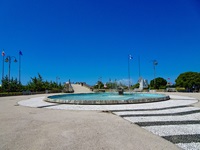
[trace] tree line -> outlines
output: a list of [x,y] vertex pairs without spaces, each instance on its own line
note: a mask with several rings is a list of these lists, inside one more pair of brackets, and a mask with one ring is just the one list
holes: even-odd
[[[180,74],[175,81],[176,83],[173,85],[169,84],[166,79],[162,78],[163,77],[158,77],[150,81],[150,83],[148,87],[148,89],[165,89],[169,87],[174,88],[181,89],[181,91],[185,91],[189,92],[196,91],[196,92],[200,91],[200,73],[198,72],[185,72]],[[126,85],[117,85],[117,83],[115,82],[109,82],[104,85],[101,81],[98,81],[96,85],[93,87],[96,89],[100,88],[101,89],[113,89],[117,87],[117,86],[121,86],[125,88],[125,89],[128,88]],[[139,83],[135,83],[137,84],[131,86],[131,89],[138,88],[139,88]]]
[[[0,88],[0,92],[20,92],[24,91],[39,92],[47,90],[49,90],[52,92],[61,92],[65,86],[60,83],[59,84],[55,82],[51,81],[44,81],[41,75],[39,73],[37,77],[31,77],[31,80],[26,84],[28,85],[22,85],[17,79],[11,78],[9,82],[8,76],[5,76],[2,80],[2,85]],[[165,79],[161,77],[151,80],[148,88],[153,89],[165,89],[168,87],[174,87],[182,89],[182,91],[189,91],[187,92],[195,91],[199,91],[200,89],[200,73],[198,72],[186,72],[180,74],[175,81],[176,83],[173,85],[169,85]],[[92,87],[98,89],[114,89],[118,86],[124,87],[125,88],[129,88],[125,85],[121,84],[117,84],[117,82],[109,82],[105,85],[100,81],[98,81],[96,85]],[[131,86],[131,89],[137,88],[139,87],[139,83],[135,83],[137,84]]]
[[0,92],[20,92],[24,91],[39,92],[47,90],[50,90],[52,92],[61,92],[62,89],[63,91],[63,86],[60,82],[59,84],[55,82],[51,81],[44,81],[41,75],[39,73],[37,77],[31,77],[31,80],[26,84],[28,85],[22,85],[17,79],[11,78],[9,82],[8,76],[5,76],[2,80],[2,86],[0,88]]

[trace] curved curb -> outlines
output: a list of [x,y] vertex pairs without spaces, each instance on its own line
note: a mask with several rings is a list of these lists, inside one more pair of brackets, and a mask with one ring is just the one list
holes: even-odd
[[68,104],[85,105],[109,105],[126,104],[132,104],[145,103],[158,102],[165,101],[170,99],[171,98],[167,95],[162,94],[163,96],[164,97],[152,98],[148,98],[136,99],[120,100],[68,100],[56,99],[52,99],[50,98],[51,96],[44,99],[44,101],[54,103],[64,104]]
[[18,104],[22,106],[38,108],[52,109],[67,110],[91,110],[96,111],[115,110],[124,110],[143,109],[162,109],[166,107],[170,107],[185,106],[191,105],[197,103],[198,101],[197,99],[186,97],[180,96],[182,97],[178,97],[170,95],[171,99],[167,101],[156,102],[148,103],[132,104],[106,105],[83,105],[67,104],[51,103],[44,101],[45,97],[30,98],[30,99],[19,101]]

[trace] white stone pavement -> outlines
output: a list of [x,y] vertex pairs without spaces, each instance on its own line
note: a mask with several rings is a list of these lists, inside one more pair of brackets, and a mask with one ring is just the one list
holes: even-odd
[[165,136],[178,135],[199,134],[200,134],[200,124],[194,125],[195,124],[189,125],[185,124],[187,125],[168,125],[156,126],[152,126],[142,127],[153,133],[160,136]]
[[[170,94],[171,100],[160,102],[149,103],[135,104],[131,104],[113,105],[81,105],[63,104],[59,104],[46,102],[44,101],[45,97],[31,98],[33,99],[24,100],[17,103],[23,106],[34,107],[41,107],[50,106],[45,108],[52,109],[58,109],[77,110],[123,110],[142,109],[150,109],[161,108],[170,107],[181,106],[190,105],[195,103],[199,101],[195,99],[190,97],[184,97],[172,95],[171,96]],[[179,100],[176,100],[177,99]]]

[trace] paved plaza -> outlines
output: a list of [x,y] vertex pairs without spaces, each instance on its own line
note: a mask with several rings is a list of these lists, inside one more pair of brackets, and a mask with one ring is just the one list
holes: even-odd
[[0,149],[18,149],[22,150],[29,149],[77,149],[106,149],[110,150],[119,149],[169,149],[173,150],[178,149],[200,149],[200,106],[198,101],[200,98],[200,93],[166,93],[170,94],[171,100],[162,102],[141,104],[121,105],[101,105],[97,106],[87,105],[72,105],[49,103],[43,101],[44,98],[51,94],[7,97],[0,97]]

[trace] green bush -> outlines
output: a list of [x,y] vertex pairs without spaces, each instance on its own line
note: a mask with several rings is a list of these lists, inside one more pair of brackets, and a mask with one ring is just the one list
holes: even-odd
[[22,95],[22,92],[3,92],[5,93],[0,93],[0,97],[7,96],[13,96]]
[[184,87],[176,87],[176,90],[179,92],[185,92],[186,91]]
[[166,86],[160,86],[159,89],[166,89]]

